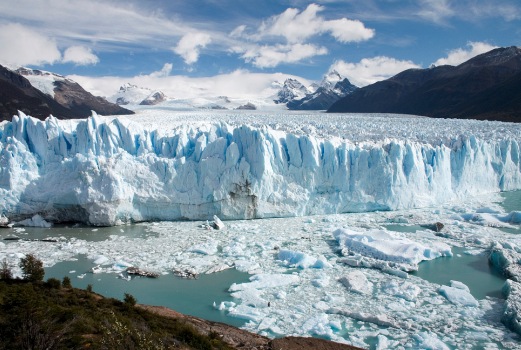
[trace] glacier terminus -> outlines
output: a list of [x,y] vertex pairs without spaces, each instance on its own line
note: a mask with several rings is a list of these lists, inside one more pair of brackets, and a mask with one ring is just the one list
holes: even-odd
[[[265,115],[265,124],[242,123],[249,118],[245,113],[215,115],[202,113],[199,122],[185,123],[182,115],[172,122],[170,128],[133,119],[103,117],[95,115],[80,121],[60,121],[51,116],[42,122],[21,113],[0,126],[0,210],[12,220],[20,220],[38,214],[50,222],[82,222],[90,225],[109,226],[123,223],[156,220],[206,220],[216,214],[223,219],[247,219],[403,209],[432,206],[456,198],[521,188],[520,134],[518,125],[489,122],[453,121],[441,129],[433,120],[416,117],[389,117],[390,136],[378,137],[371,125],[381,124],[384,116],[368,117],[344,115],[334,117],[318,113],[307,115],[296,113],[287,117]],[[309,127],[299,128],[299,119],[312,120]],[[143,120],[154,120],[144,112]]]

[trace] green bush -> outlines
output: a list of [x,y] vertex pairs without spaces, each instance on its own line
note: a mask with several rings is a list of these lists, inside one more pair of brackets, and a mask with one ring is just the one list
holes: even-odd
[[45,273],[43,266],[43,262],[37,258],[32,254],[27,254],[26,257],[20,259],[20,263],[19,265],[22,270],[23,278],[28,281],[35,282],[39,282],[43,280]]
[[3,280],[9,280],[13,278],[12,272],[10,267],[6,259],[4,259],[0,265],[0,279]]
[[60,280],[59,280],[55,278],[49,278],[46,283],[46,285],[50,288],[55,289],[59,289],[61,288],[61,284]]
[[124,293],[124,301],[125,305],[130,306],[135,306],[136,302],[137,304],[137,299],[136,301],[135,297],[128,293]]
[[70,278],[68,276],[64,276],[62,282],[62,286],[65,288],[72,288],[72,286]]

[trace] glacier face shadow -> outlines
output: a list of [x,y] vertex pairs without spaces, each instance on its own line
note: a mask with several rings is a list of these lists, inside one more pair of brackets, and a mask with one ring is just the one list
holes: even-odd
[[521,189],[520,138],[508,136],[491,139],[470,135],[461,135],[433,142],[423,142],[394,138],[377,141],[355,142],[339,137],[326,138],[311,134],[299,135],[270,128],[215,123],[198,127],[181,125],[171,128],[146,129],[126,119],[105,119],[95,115],[83,121],[61,121],[51,117],[42,122],[21,113],[11,121],[0,125],[0,210],[11,219],[22,219],[38,213],[48,220],[56,222],[75,221],[93,225],[109,226],[121,223],[154,220],[205,220],[216,214],[223,219],[245,219],[401,209],[432,206],[454,199],[493,192]]

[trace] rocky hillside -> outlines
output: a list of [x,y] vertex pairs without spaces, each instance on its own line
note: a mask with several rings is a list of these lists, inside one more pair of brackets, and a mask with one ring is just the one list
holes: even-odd
[[521,48],[515,47],[499,48],[473,58],[457,66],[440,66],[427,69],[413,69],[407,70],[387,80],[376,83],[357,90],[336,102],[330,108],[327,112],[382,113],[397,113],[421,115],[439,118],[458,118],[481,119],[521,122]]
[[11,120],[12,116],[17,114],[18,110],[32,116],[43,120],[51,114],[59,119],[65,119],[84,118],[90,116],[92,111],[105,115],[134,114],[131,111],[111,103],[100,97],[96,97],[86,91],[77,83],[69,79],[52,73],[24,68],[13,71],[0,65],[0,120]]

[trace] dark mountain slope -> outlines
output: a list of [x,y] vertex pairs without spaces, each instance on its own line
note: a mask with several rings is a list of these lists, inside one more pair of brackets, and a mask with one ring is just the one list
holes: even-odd
[[19,110],[38,119],[45,119],[51,114],[59,119],[65,119],[84,118],[90,116],[92,110],[102,115],[133,114],[133,112],[111,103],[100,97],[96,97],[86,91],[78,84],[70,80],[58,81],[54,81],[54,98],[47,94],[32,86],[29,80],[19,73],[0,66],[0,120],[11,120],[12,116],[17,114]]
[[331,106],[328,112],[395,113],[414,114],[442,118],[463,118],[484,119],[521,122],[521,53],[521,49],[516,47],[496,49],[476,57],[458,66],[443,66],[426,69],[415,69],[405,71],[387,80],[376,83],[357,90],[343,98]]

